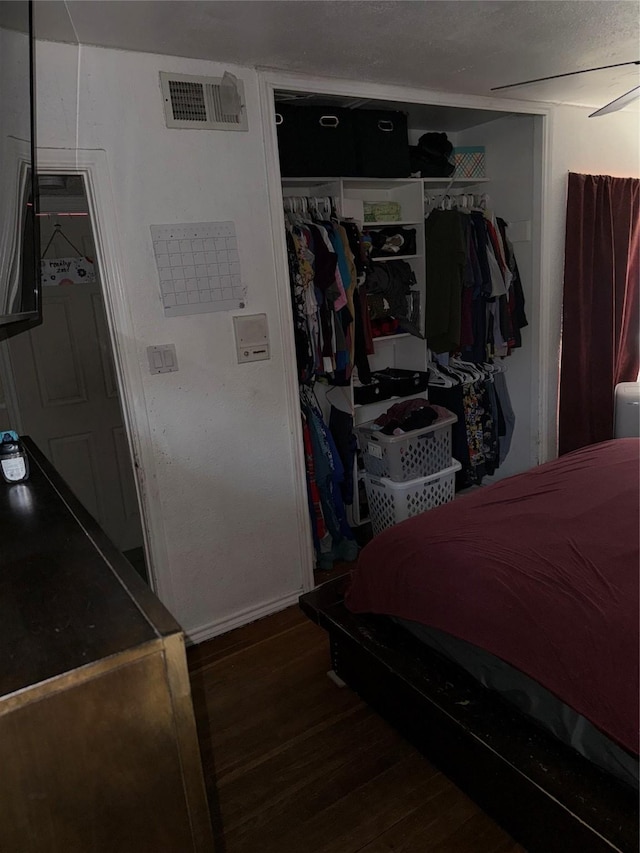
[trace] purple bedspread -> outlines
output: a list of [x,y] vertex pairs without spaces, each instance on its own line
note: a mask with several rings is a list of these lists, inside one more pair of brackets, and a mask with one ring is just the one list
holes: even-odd
[[362,550],[345,603],[353,611],[392,615],[430,625],[486,650],[532,677],[630,752],[638,755],[639,543],[639,483],[640,439],[619,439],[581,449],[544,465],[472,493],[386,530]]

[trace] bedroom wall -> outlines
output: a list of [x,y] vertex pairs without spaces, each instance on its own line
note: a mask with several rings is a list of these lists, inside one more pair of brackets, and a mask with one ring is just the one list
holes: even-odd
[[[290,432],[284,393],[281,341],[265,176],[265,165],[256,73],[248,69],[146,54],[38,43],[38,116],[39,146],[106,150],[131,314],[143,386],[143,398],[133,401],[138,424],[149,420],[156,468],[144,475],[154,481],[161,505],[167,565],[159,567],[158,587],[165,602],[192,637],[203,638],[293,602],[301,587],[300,567],[304,550],[298,538]],[[150,224],[234,220],[237,228],[242,274],[248,286],[247,313],[267,313],[271,342],[271,360],[237,365],[231,314],[215,313],[173,318],[164,318],[150,239]],[[244,81],[249,121],[249,133],[166,129],[158,74],[160,70],[218,76],[228,69]],[[156,376],[149,375],[146,346],[174,342],[180,371]]]
[[[166,564],[158,567],[160,595],[191,636],[201,640],[294,602],[301,585],[299,568],[306,556],[307,542],[297,535],[291,428],[286,410],[278,303],[266,187],[266,166],[255,70],[201,61],[41,42],[37,45],[39,146],[58,148],[97,148],[105,150],[118,223],[128,301],[143,385],[140,397],[132,401],[136,423],[150,423],[156,466],[143,475],[153,481],[162,512]],[[237,223],[243,276],[248,284],[248,313],[264,312],[268,315],[272,360],[239,366],[235,359],[231,315],[220,314],[164,319],[149,234],[150,224],[231,219]],[[159,70],[216,76],[229,69],[244,81],[250,130],[247,134],[171,129],[165,128],[158,78]],[[553,134],[553,221],[557,220],[551,247],[555,289],[559,286],[557,259],[562,255],[562,177],[568,168],[606,169],[625,144],[605,127],[597,131],[602,159],[586,145],[579,147],[584,159],[569,157],[584,114],[561,110]],[[145,351],[148,345],[175,342],[180,368],[178,373],[150,376]],[[629,127],[626,118],[607,127]]]

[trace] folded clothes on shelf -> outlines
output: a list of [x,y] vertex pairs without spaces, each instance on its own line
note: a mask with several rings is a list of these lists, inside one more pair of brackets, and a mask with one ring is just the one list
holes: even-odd
[[447,417],[450,413],[442,407],[430,404],[427,400],[421,398],[406,400],[395,404],[375,420],[375,425],[379,427],[382,433],[388,435],[400,435],[412,430],[420,429],[429,426],[442,417]]

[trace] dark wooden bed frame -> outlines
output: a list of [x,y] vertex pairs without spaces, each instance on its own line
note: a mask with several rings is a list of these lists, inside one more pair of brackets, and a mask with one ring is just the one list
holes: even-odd
[[425,647],[409,633],[385,617],[355,616],[342,603],[348,575],[328,582],[299,598],[303,612],[329,633],[332,668],[336,674],[400,732],[531,853],[612,853],[638,853],[638,794],[628,786],[603,772],[524,716],[501,697],[482,686],[458,666]]

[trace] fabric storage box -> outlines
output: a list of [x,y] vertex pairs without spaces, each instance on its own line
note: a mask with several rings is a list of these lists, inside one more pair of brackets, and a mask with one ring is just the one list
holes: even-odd
[[276,104],[276,119],[281,176],[286,177],[337,177],[358,175],[353,115],[352,111],[343,108]]
[[357,152],[357,162],[360,174],[365,177],[396,178],[408,177],[411,172],[406,114],[399,111],[369,110],[353,110]]
[[369,474],[364,476],[370,515],[374,536],[393,525],[453,500],[455,491],[455,473],[461,469],[461,463],[450,458],[448,467],[429,476],[398,483],[386,478],[376,478]]
[[406,432],[400,435],[387,435],[375,427],[373,422],[366,423],[357,428],[358,439],[366,472],[374,477],[384,477],[396,482],[402,482],[431,475],[447,468],[451,463],[451,427],[457,420],[457,416],[451,412],[448,416],[439,418],[430,426]]
[[366,404],[394,397],[404,397],[426,390],[428,383],[428,371],[414,371],[388,368],[384,370],[372,372],[372,381],[369,385],[353,386],[353,396],[355,404]]
[[396,222],[402,219],[401,206],[399,202],[391,201],[376,202],[370,201],[364,201],[363,205],[364,223],[387,222]]
[[485,148],[482,146],[471,146],[469,147],[458,147],[454,148],[453,155],[455,170],[454,174],[456,178],[485,178]]

